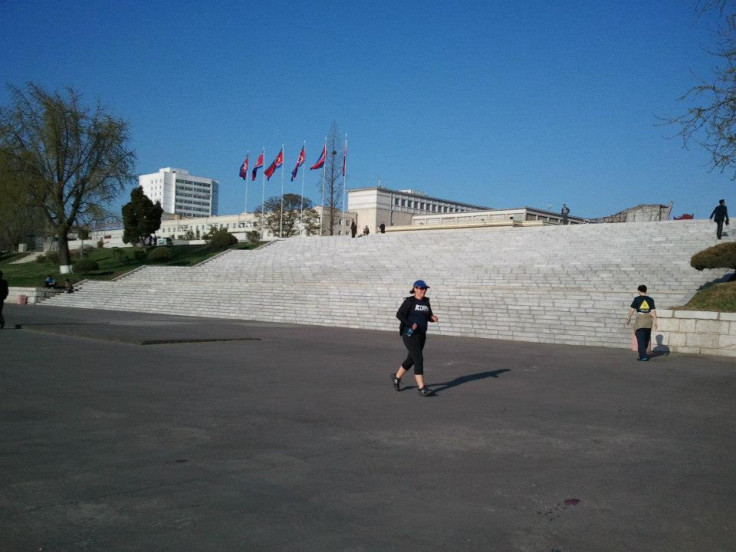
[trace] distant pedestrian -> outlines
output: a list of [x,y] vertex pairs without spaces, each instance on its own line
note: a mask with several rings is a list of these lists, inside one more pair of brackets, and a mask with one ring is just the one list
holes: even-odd
[[647,295],[647,287],[641,284],[638,288],[639,295],[631,303],[627,319],[627,326],[631,321],[632,316],[636,315],[634,327],[634,331],[638,347],[638,361],[648,361],[649,357],[647,354],[651,339],[651,331],[658,327],[655,303],[653,299]]
[[351,235],[352,238],[355,238],[357,231],[357,225],[355,221],[356,220],[353,220],[350,227]]
[[64,288],[66,293],[74,293],[74,289],[73,285],[69,279],[66,279],[65,282],[65,286]]
[[383,223],[382,222],[379,226],[380,233],[383,234],[385,233],[385,224]]
[[426,340],[426,334],[429,322],[438,322],[438,317],[433,314],[429,299],[425,296],[429,287],[424,280],[416,280],[413,285],[410,296],[405,299],[397,312],[396,316],[400,321],[399,333],[408,352],[407,356],[396,373],[391,373],[391,380],[396,391],[401,391],[401,379],[407,371],[413,367],[420,396],[425,397],[430,395],[431,391],[425,384],[423,376],[423,350]]
[[44,283],[46,288],[55,288],[56,286],[56,282],[55,278],[51,275],[48,275],[46,278]]
[[729,219],[726,205],[725,204],[725,199],[719,200],[719,205],[715,207],[709,218],[713,219],[717,225],[716,236],[717,234],[717,239],[721,239],[722,235],[723,225],[724,221],[727,226],[729,225]]
[[3,273],[4,272],[0,271],[0,329],[4,329],[5,321],[2,313],[5,300],[8,296],[9,292],[9,287],[7,281],[3,279]]
[[563,206],[561,210],[562,220],[562,224],[565,225],[569,224],[568,220],[568,216],[570,211],[569,207],[565,204],[563,204]]
[[368,225],[365,225],[363,230],[363,234],[364,236],[368,236],[370,231]]

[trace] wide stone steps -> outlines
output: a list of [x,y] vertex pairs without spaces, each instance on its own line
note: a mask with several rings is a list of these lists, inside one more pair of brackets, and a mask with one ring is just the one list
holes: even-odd
[[194,268],[168,267],[146,267],[114,282],[87,281],[79,293],[55,297],[50,304],[89,308],[231,318],[385,330],[396,328],[395,312],[413,280],[421,276],[433,286],[429,296],[441,322],[432,328],[433,333],[511,340],[627,347],[631,330],[623,325],[628,307],[639,283],[646,283],[660,308],[683,304],[702,285],[729,271],[696,271],[688,265],[692,254],[715,243],[713,225],[703,221],[675,222],[478,230],[420,231],[353,239],[343,237],[286,240],[256,251],[229,251]]
[[441,322],[432,328],[433,333],[512,340],[627,347],[631,329],[624,326],[627,309],[640,283],[647,283],[659,308],[683,304],[702,284],[723,276],[727,271],[696,271],[689,266],[690,255],[715,243],[713,225],[702,221],[675,221],[660,223],[617,224],[557,227],[407,232],[357,239],[341,237],[286,240],[255,251],[230,251],[193,268],[171,267],[146,267],[114,282],[87,281],[79,293],[55,297],[49,304],[77,307],[216,317],[386,330],[397,328],[395,312],[414,278],[425,278],[432,287],[429,296]]

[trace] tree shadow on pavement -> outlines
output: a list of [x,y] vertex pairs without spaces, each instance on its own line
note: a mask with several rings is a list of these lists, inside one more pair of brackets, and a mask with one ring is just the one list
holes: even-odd
[[467,375],[461,376],[450,381],[441,383],[434,383],[430,384],[433,393],[439,393],[457,386],[474,381],[490,378],[497,378],[500,374],[511,371],[510,369],[500,369],[498,370],[488,371]]

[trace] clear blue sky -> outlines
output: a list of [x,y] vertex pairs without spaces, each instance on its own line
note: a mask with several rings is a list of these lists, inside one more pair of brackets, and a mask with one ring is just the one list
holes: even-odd
[[[686,106],[677,100],[700,76],[709,77],[715,62],[705,51],[713,45],[713,18],[698,17],[695,0],[557,0],[437,2],[263,1],[162,2],[0,0],[0,81],[22,87],[29,80],[51,89],[73,86],[91,104],[99,99],[112,113],[130,122],[138,173],[149,173],[170,165],[220,181],[220,214],[243,212],[246,189],[237,172],[247,150],[253,158],[265,146],[268,165],[285,143],[285,191],[299,193],[302,181],[288,182],[302,142],[307,141],[307,165],[314,163],[333,120],[349,139],[348,188],[375,186],[421,190],[432,196],[501,208],[528,206],[558,210],[565,201],[574,215],[596,218],[641,203],[674,203],[674,213],[692,212],[706,218],[720,197],[734,203],[732,175],[708,170],[709,154],[695,147],[685,151],[674,127],[656,127],[656,117],[679,114]],[[319,204],[317,170],[307,174],[305,194]],[[249,210],[261,203],[261,178],[249,187]],[[267,186],[266,196],[281,194],[281,176],[278,172]],[[3,86],[0,102],[7,105],[9,94]]]

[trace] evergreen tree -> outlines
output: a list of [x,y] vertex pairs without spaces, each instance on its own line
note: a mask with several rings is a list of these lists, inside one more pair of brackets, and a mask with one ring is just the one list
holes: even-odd
[[123,239],[124,243],[131,243],[144,245],[146,239],[153,234],[160,228],[163,210],[158,200],[155,204],[143,193],[143,188],[139,186],[130,193],[131,201],[122,207],[122,211],[124,230]]

